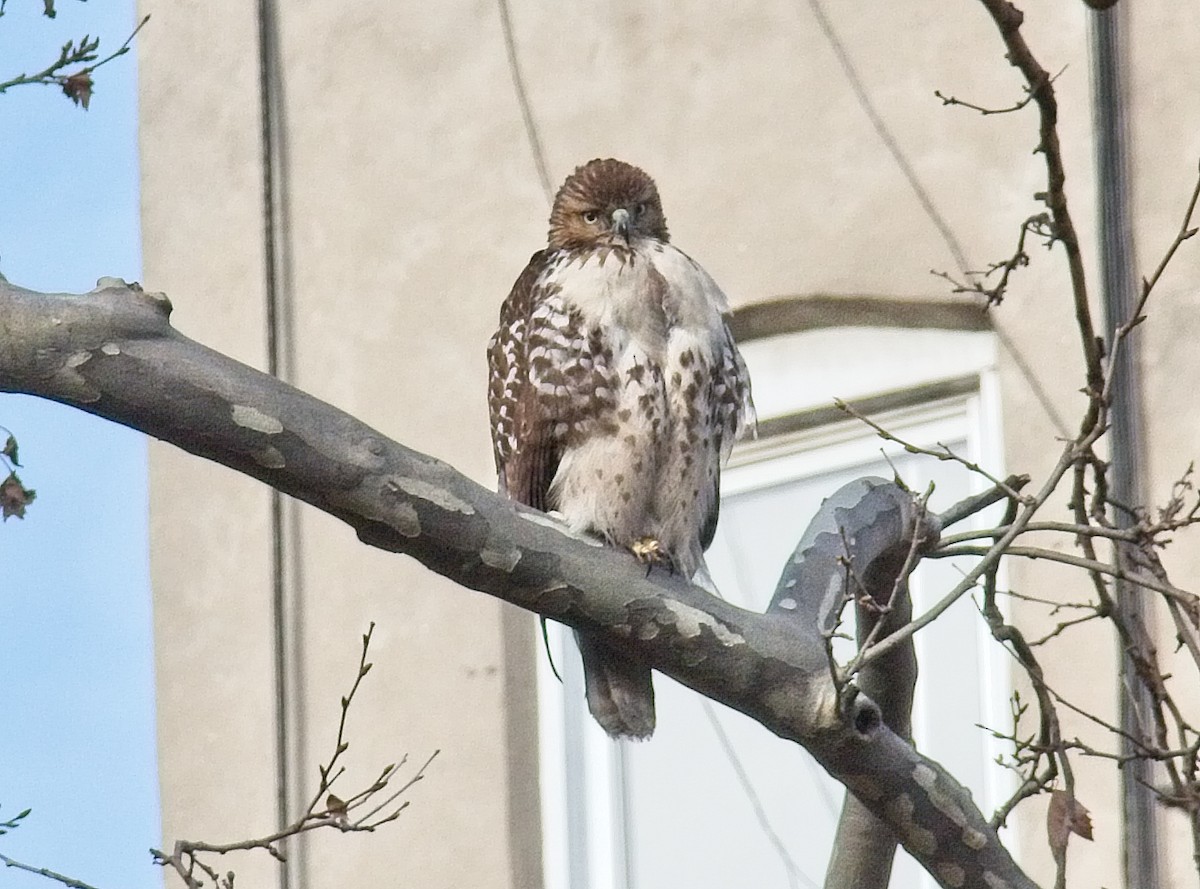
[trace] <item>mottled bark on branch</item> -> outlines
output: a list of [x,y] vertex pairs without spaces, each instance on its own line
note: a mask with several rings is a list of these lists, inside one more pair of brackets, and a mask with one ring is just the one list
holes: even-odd
[[1034,884],[1018,869],[963,787],[886,725],[878,704],[854,686],[836,681],[826,652],[827,634],[840,612],[848,582],[880,601],[887,601],[916,533],[928,533],[908,492],[882,480],[859,480],[826,501],[783,571],[772,605],[764,615],[740,609],[661,571],[650,575],[626,553],[573,537],[552,519],[484,489],[439,460],[408,449],[343,412],[275,379],[190,340],[170,327],[168,300],[105,278],[98,289],[85,295],[39,294],[0,281],[0,391],[28,393],[62,402],[137,429],[256,478],[345,521],[370,545],[407,554],[454,581],[583,630],[605,634],[627,653],[711,698],[747,714],[771,731],[802,745],[876,817],[883,821],[943,886],[1030,889]]

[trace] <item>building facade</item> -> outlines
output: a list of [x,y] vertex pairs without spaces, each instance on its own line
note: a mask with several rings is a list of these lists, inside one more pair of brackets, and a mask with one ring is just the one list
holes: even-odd
[[[939,101],[934,90],[985,107],[1019,102],[1022,84],[981,4],[787,3],[650,6],[626,0],[591,5],[515,2],[292,4],[142,0],[154,23],[139,39],[145,285],[171,295],[178,329],[205,344],[283,377],[395,438],[492,485],[483,352],[510,284],[544,241],[550,194],[577,163],[607,155],[637,163],[657,179],[674,241],[703,264],[730,296],[755,384],[763,435],[735,453],[712,569],[721,586],[749,605],[766,603],[780,563],[818,503],[843,478],[890,471],[868,431],[829,412],[832,397],[856,399],[918,442],[953,444],[995,471],[1044,475],[1083,414],[1083,367],[1062,253],[1033,247],[1001,307],[984,313],[930,269],[958,277],[1012,255],[1021,223],[1044,208],[1033,196],[1046,188],[1033,107],[989,117]],[[368,783],[383,764],[442,751],[399,820],[374,835],[310,834],[283,868],[265,855],[230,862],[247,886],[379,885],[644,889],[665,884],[819,886],[840,791],[764,730],[657,681],[663,710],[656,739],[628,750],[600,741],[579,718],[569,647],[558,649],[568,688],[548,678],[534,617],[436,577],[411,560],[365,548],[344,525],[231,472],[157,443],[151,447],[151,524],[164,837],[221,841],[265,834],[305,802],[336,739],[340,699],[353,680],[361,634],[374,621],[373,670],[349,714],[346,788]],[[1056,78],[1069,191],[1100,313],[1098,246],[1114,229],[1131,244],[1135,274],[1151,270],[1177,230],[1200,156],[1200,82],[1184,61],[1200,55],[1200,10],[1149,0],[1098,14],[1079,1],[1027,6],[1026,37]],[[985,800],[1001,800],[1009,779],[986,764],[998,752],[976,722],[1003,729],[1016,676],[966,602],[919,643],[925,676],[917,705],[917,739]],[[1144,403],[1144,490],[1159,501],[1200,448],[1200,411],[1183,409],[1200,379],[1200,252],[1181,252],[1157,291],[1139,341]],[[1117,718],[1116,645],[1106,628],[1079,627],[1044,655],[1058,692],[1107,719]],[[1124,833],[1112,764],[1080,759],[1076,781],[1097,827],[1094,847],[1072,846],[1071,886],[1116,885]],[[1100,221],[1109,171],[1096,147],[1106,120],[1097,92],[1098,32],[1119,34],[1121,143],[1130,158],[1127,224]],[[1044,599],[1086,598],[1081,576],[1062,566],[1012,564],[1006,583]],[[1042,805],[1022,808],[1006,838],[1035,879],[1051,880]],[[1165,815],[1156,820],[1164,886],[1190,885],[1186,824]],[[941,463],[895,457],[913,482],[937,481],[936,506],[978,488],[979,479]],[[1167,564],[1179,586],[1200,575],[1200,556],[1174,548]],[[956,574],[945,562],[917,582],[917,601],[930,601]],[[1013,616],[1037,626],[1045,611],[1015,602]],[[1068,715],[1067,733],[1091,731]]]

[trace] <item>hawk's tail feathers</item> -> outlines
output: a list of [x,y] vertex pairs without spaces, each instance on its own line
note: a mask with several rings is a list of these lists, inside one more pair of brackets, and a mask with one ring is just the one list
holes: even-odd
[[582,658],[586,696],[590,712],[605,731],[614,738],[646,739],[653,733],[655,726],[654,694],[651,668],[628,658],[592,636],[580,633],[577,637]]

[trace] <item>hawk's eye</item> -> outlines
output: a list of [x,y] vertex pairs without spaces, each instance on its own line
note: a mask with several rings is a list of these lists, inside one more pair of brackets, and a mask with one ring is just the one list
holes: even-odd
[[582,217],[585,222],[590,225],[597,223],[599,219],[599,213],[594,210],[587,210],[582,213]]
[[638,217],[642,216],[646,209],[646,203],[638,203],[634,209],[634,216]]

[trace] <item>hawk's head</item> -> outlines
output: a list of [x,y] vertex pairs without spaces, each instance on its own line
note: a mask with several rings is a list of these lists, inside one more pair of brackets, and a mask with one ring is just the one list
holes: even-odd
[[584,249],[630,245],[635,239],[648,238],[666,242],[669,238],[661,203],[654,180],[640,169],[616,159],[595,159],[577,168],[565,181],[556,196],[550,218],[549,247],[557,249]]

